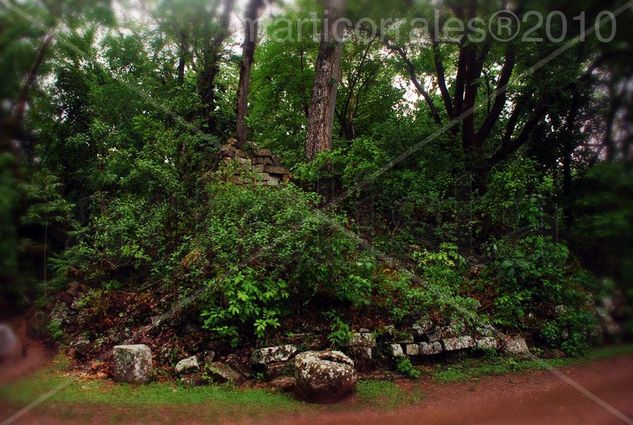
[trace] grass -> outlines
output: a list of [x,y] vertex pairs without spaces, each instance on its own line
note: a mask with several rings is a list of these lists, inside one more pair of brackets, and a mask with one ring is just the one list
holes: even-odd
[[262,389],[240,389],[225,385],[214,385],[195,387],[186,387],[171,383],[152,383],[148,385],[137,386],[85,378],[65,372],[68,367],[68,359],[59,355],[50,366],[41,370],[29,377],[0,388],[0,400],[19,406],[27,404],[54,388],[68,381],[72,382],[53,395],[44,406],[46,413],[51,410],[64,416],[76,417],[96,409],[118,410],[120,415],[135,415],[143,412],[157,414],[158,408],[169,407],[186,410],[203,406],[205,415],[212,417],[217,414],[228,415],[235,417],[245,416],[256,417],[262,414],[282,413],[299,411],[311,407],[305,403],[295,400],[291,395],[273,392]]
[[377,380],[360,380],[357,385],[357,394],[363,404],[382,407],[386,409],[392,409],[404,405],[413,404],[422,400],[423,396],[419,388],[414,388],[410,392],[391,381]]
[[582,357],[572,358],[546,359],[520,359],[499,357],[478,359],[467,359],[457,364],[439,367],[434,371],[433,376],[434,380],[441,383],[472,381],[486,376],[497,375],[502,375],[531,370],[543,370],[563,367],[575,364],[633,354],[633,345],[621,345],[623,346],[607,347],[601,348],[591,351]]
[[[382,380],[362,380],[358,382],[356,402],[334,407],[315,406],[296,400],[292,395],[272,392],[262,389],[240,389],[229,386],[215,385],[189,388],[171,383],[155,383],[143,386],[135,386],[80,377],[76,374],[67,372],[69,363],[66,357],[58,356],[52,364],[29,377],[0,388],[0,400],[16,406],[26,405],[57,386],[70,380],[72,383],[53,395],[38,411],[60,417],[91,419],[101,412],[114,423],[128,419],[142,417],[148,422],[164,421],[164,412],[177,423],[195,414],[197,419],[215,421],[219,416],[235,418],[248,417],[252,419],[268,415],[307,412],[322,409],[351,409],[369,407],[388,410],[421,401],[423,397],[420,386],[413,381],[404,385]],[[443,383],[475,380],[485,376],[506,374],[530,370],[538,370],[633,354],[633,345],[597,349],[580,358],[570,359],[527,360],[499,358],[468,359],[456,364],[436,367],[431,374],[435,381]]]

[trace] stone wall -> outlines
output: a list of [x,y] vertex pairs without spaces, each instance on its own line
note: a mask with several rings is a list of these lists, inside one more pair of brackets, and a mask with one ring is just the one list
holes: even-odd
[[238,148],[236,139],[229,139],[219,153],[219,157],[228,171],[224,180],[240,185],[278,186],[289,181],[291,177],[289,170],[282,166],[278,157],[272,154],[271,150],[265,149],[258,149],[251,145],[249,151]]

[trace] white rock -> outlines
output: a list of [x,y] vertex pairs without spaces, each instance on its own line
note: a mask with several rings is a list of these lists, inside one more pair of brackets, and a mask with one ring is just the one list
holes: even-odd
[[443,350],[442,345],[440,342],[431,342],[429,343],[423,342],[419,344],[419,349],[420,355],[426,355],[424,356],[440,354]]
[[376,346],[376,339],[373,333],[363,332],[359,332],[357,333],[353,333],[352,337],[348,345],[352,347],[368,347],[372,348]]
[[251,359],[251,363],[255,365],[266,365],[272,363],[289,361],[298,350],[297,346],[291,345],[284,345],[282,346],[278,346],[262,348],[254,350]]
[[114,377],[117,381],[136,384],[143,384],[149,382],[152,376],[153,369],[152,360],[152,353],[148,346],[144,345],[122,345],[120,346],[115,346],[113,350],[114,368]]
[[482,338],[476,340],[476,347],[481,350],[493,350],[498,348],[498,341],[493,337],[482,337]]
[[417,356],[420,354],[419,349],[419,345],[414,343],[415,344],[406,344],[405,347],[405,353],[409,356]]
[[390,353],[392,357],[404,357],[405,355],[403,350],[401,344],[391,344],[389,347],[389,353]]
[[175,367],[176,372],[179,373],[187,372],[200,369],[198,361],[196,356],[193,356],[182,360],[177,363]]
[[503,340],[502,345],[502,351],[507,354],[513,355],[526,356],[531,354],[524,338],[522,337],[508,337]]
[[466,349],[474,347],[475,343],[474,339],[470,336],[461,336],[454,338],[447,338],[442,340],[442,345],[446,351],[454,351]]
[[325,402],[334,402],[339,400],[354,389],[357,378],[353,361],[340,351],[310,351],[298,354],[295,360],[295,375],[297,390],[301,396],[310,400]]

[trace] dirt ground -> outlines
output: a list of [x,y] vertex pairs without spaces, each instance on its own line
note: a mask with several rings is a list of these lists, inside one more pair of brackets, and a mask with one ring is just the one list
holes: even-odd
[[[105,406],[77,407],[81,414],[81,421],[64,419],[65,415],[29,413],[14,423],[23,424],[53,424],[120,423],[117,418],[125,417],[125,423],[165,423],[188,424],[213,423],[268,423],[294,425],[300,424],[311,425],[341,424],[386,425],[425,424],[433,425],[458,424],[476,425],[481,424],[531,424],[546,425],[580,424],[607,425],[625,423],[633,424],[633,403],[633,357],[624,357],[564,368],[558,371],[587,390],[583,393],[550,371],[533,371],[512,375],[487,377],[471,383],[439,384],[428,380],[421,383],[424,399],[414,405],[386,412],[368,408],[359,409],[349,400],[333,408],[325,408],[310,412],[237,421],[229,415],[202,422],[198,410],[205,407],[195,405],[146,410],[124,411]],[[0,384],[31,372],[45,364],[52,354],[41,346],[31,345],[28,358],[9,367],[4,363],[0,368]],[[14,413],[14,408],[0,405],[0,422]]]

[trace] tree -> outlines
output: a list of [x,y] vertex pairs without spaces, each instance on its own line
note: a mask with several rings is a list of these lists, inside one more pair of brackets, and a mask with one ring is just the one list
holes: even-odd
[[344,11],[346,0],[327,0],[326,4],[324,24],[315,70],[315,78],[313,86],[312,97],[308,115],[308,126],[305,153],[307,159],[311,160],[320,152],[331,150],[333,123],[336,105],[337,92],[341,71],[341,43],[344,30],[343,24],[340,20]]
[[[222,46],[228,34],[230,19],[234,6],[234,0],[224,0],[222,10],[219,17],[217,25],[210,19],[205,19],[202,25],[202,50],[201,67],[198,73],[197,89],[203,104],[202,109],[202,113],[203,117],[206,122],[208,132],[214,132],[217,126],[216,117],[216,95],[215,86],[220,67],[221,52]],[[216,13],[215,9],[212,14]]]
[[237,106],[237,138],[240,144],[246,143],[247,139],[247,125],[246,120],[248,113],[248,99],[251,73],[257,41],[258,23],[257,19],[260,11],[264,4],[264,0],[250,0],[245,14],[244,25],[245,33],[240,71]]

